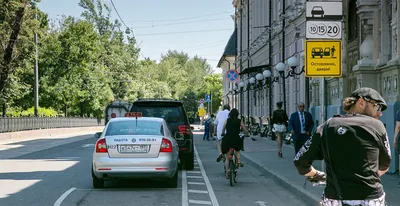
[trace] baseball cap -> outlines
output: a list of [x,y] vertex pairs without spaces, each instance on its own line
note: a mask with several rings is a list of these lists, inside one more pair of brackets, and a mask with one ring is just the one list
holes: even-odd
[[356,90],[352,92],[351,97],[355,97],[357,98],[362,97],[364,98],[373,100],[382,105],[381,110],[381,111],[385,111],[387,108],[387,104],[383,97],[375,90],[371,88],[367,87],[361,87],[363,88],[356,89]]

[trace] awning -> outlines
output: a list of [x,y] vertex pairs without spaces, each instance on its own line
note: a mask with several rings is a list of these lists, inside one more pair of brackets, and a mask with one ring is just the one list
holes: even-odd
[[270,65],[268,64],[264,65],[262,65],[251,67],[246,68],[241,72],[238,74],[241,75],[252,73],[261,73],[263,70],[271,68],[270,67]]

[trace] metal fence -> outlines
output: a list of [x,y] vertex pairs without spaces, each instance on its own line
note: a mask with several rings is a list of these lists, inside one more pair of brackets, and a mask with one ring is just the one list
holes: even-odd
[[28,117],[12,118],[4,117],[6,118],[0,117],[0,133],[9,132],[28,130],[44,129],[57,128],[82,127],[95,126],[100,126],[104,125],[104,120],[99,120],[95,118],[54,118],[32,117]]

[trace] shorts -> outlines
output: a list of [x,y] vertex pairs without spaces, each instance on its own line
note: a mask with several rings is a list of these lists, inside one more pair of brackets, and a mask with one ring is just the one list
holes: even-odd
[[273,128],[272,131],[278,133],[283,133],[287,131],[286,125],[284,124],[273,124]]
[[385,198],[385,194],[384,194],[380,197],[375,199],[365,200],[345,200],[341,201],[345,204],[343,204],[338,200],[331,199],[324,197],[322,201],[320,203],[321,206],[341,206],[345,205],[352,206],[357,206],[361,205],[366,206],[387,206],[387,204]]

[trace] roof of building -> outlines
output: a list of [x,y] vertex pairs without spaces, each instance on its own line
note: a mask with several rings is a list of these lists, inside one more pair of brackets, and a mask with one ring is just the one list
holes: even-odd
[[225,57],[230,56],[236,56],[237,54],[237,29],[235,29],[230,38],[224,50],[224,52],[222,56],[219,61],[217,66],[220,67]]

